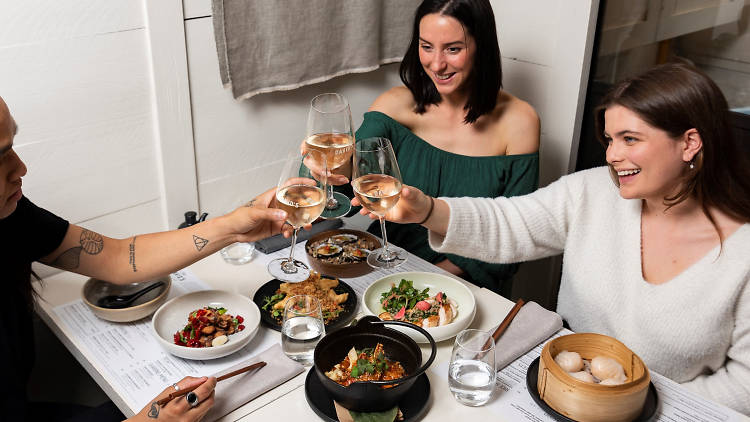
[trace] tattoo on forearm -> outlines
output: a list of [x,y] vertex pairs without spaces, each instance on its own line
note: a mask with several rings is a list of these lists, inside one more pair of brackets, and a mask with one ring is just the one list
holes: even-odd
[[59,255],[50,265],[61,269],[70,270],[78,268],[80,264],[80,257],[82,252],[92,255],[99,254],[103,249],[103,237],[99,234],[83,228],[79,240],[80,246],[77,246],[70,248]]
[[61,269],[70,270],[78,268],[80,261],[80,257],[83,247],[77,246],[69,249],[65,251],[56,258],[50,265]]
[[149,411],[146,415],[150,418],[157,419],[159,415],[160,409],[160,407],[157,402],[153,402]]
[[129,262],[132,267],[133,272],[137,272],[135,260],[135,244],[136,236],[134,236],[132,241],[129,245]]
[[254,198],[245,204],[246,207],[253,207],[255,203],[257,200],[257,198]]
[[88,254],[93,255],[99,254],[103,248],[103,240],[102,236],[97,233],[84,229],[83,230],[80,237],[80,243],[83,250],[85,252]]
[[201,251],[206,245],[210,241],[208,240],[195,235],[193,235],[193,241],[197,250],[197,251]]

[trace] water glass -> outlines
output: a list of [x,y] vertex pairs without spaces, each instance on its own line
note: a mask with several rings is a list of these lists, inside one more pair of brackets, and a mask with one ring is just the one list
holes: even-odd
[[459,403],[470,406],[481,406],[489,401],[493,393],[496,381],[495,358],[495,344],[489,332],[468,328],[457,335],[452,352],[449,369],[449,389]]
[[220,254],[225,261],[225,262],[236,265],[240,265],[245,264],[251,261],[255,250],[255,244],[251,242],[236,242],[227,246],[220,250]]
[[281,332],[282,336],[282,349],[288,357],[304,365],[311,366],[313,362],[314,349],[319,341],[325,334],[324,322],[320,302],[316,297],[309,295],[297,295],[290,298],[285,305]]

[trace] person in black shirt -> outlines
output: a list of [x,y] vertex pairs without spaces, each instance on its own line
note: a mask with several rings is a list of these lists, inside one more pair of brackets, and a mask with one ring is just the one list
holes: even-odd
[[[0,420],[34,420],[34,408],[27,403],[26,386],[34,360],[32,316],[35,291],[31,283],[32,274],[31,263],[37,261],[65,270],[122,284],[149,280],[171,273],[215,252],[231,243],[254,241],[279,232],[287,215],[284,211],[267,207],[274,196],[274,189],[267,191],[245,206],[223,216],[178,230],[136,236],[126,239],[113,239],[73,224],[33,204],[22,192],[22,178],[28,170],[13,149],[13,141],[18,129],[4,100],[0,96],[0,232],[2,236],[0,251],[0,272],[5,296],[0,311],[0,364],[6,382],[0,383]],[[216,379],[187,377],[177,383],[181,389],[200,384],[195,391],[201,400],[194,408],[184,400],[173,400],[162,407],[155,402],[175,389],[171,386],[130,420],[200,420],[213,404]]]

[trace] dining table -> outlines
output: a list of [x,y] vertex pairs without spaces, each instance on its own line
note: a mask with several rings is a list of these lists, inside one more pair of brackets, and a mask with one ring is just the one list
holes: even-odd
[[[492,400],[484,406],[470,407],[458,403],[449,390],[447,371],[455,339],[451,338],[437,342],[437,354],[434,362],[426,372],[429,382],[429,398],[421,420],[436,421],[480,420],[491,418],[495,421],[554,421],[532,403],[521,380],[534,353],[525,355],[499,373],[498,384]],[[121,383],[115,378],[76,327],[61,317],[60,308],[81,301],[81,288],[88,278],[74,273],[64,272],[46,278],[36,310],[43,320],[99,386],[127,417],[132,416],[148,403],[135,404],[127,400]],[[251,400],[218,420],[222,421],[281,420],[314,421],[321,419],[306,401],[304,383],[310,368],[306,368],[302,373]],[[217,252],[187,267],[182,273],[201,280],[209,288],[237,293],[252,298],[256,290],[271,279],[265,265],[269,258],[256,251],[254,259],[243,265],[233,265],[225,262]],[[726,421],[750,419],[718,404],[700,398],[661,376],[657,385],[661,401],[659,421]],[[476,314],[469,327],[489,331],[498,325],[513,307],[513,302],[489,290],[475,285],[453,276],[468,287],[476,299]],[[409,253],[404,269],[374,270],[373,276],[385,275],[401,271],[417,270],[447,274],[443,270]],[[280,333],[261,326],[265,333],[281,343]],[[296,247],[298,258],[304,258],[304,241]],[[421,344],[423,356],[429,355],[429,344]],[[159,387],[160,391],[176,380],[168,380]],[[537,357],[542,345],[536,345],[535,351]],[[360,304],[357,316],[362,316],[363,308]]]

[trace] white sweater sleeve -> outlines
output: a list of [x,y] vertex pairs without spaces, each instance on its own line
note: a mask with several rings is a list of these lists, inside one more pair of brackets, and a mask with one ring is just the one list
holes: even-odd
[[574,217],[588,177],[597,176],[589,171],[585,171],[566,176],[551,184],[528,195],[509,198],[440,198],[446,201],[450,209],[450,218],[447,232],[445,238],[430,231],[429,236],[430,247],[439,252],[452,253],[493,263],[505,263],[526,261],[559,254],[563,251],[571,221]]
[[724,365],[712,374],[701,375],[683,385],[703,396],[726,405],[750,417],[750,274],[748,274],[744,287],[736,303],[734,325],[731,344],[726,354],[726,360]]

